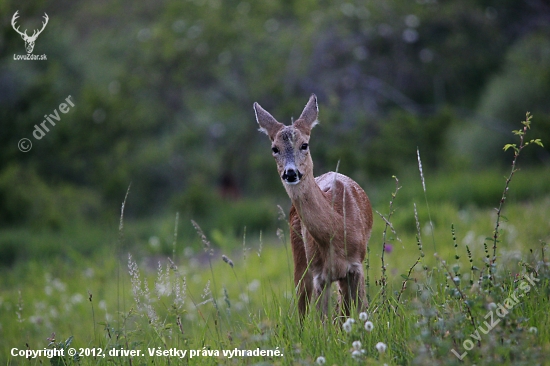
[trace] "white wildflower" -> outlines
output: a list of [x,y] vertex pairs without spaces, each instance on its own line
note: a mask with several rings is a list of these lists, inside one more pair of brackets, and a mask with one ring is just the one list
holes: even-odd
[[348,321],[346,321],[342,326],[345,332],[347,333],[351,332],[352,328],[352,323],[351,323]]
[[538,329],[535,327],[530,327],[529,330],[530,334],[531,333],[537,334],[538,333]]
[[66,289],[66,284],[61,281],[60,279],[56,278],[52,280],[52,283],[53,287],[60,292],[64,292]]
[[361,346],[362,346],[360,341],[354,341],[352,344],[352,345],[355,351],[356,350],[361,350]]
[[160,248],[160,239],[156,236],[151,236],[148,241],[151,248],[156,250]]
[[76,293],[71,297],[70,301],[74,304],[76,304],[81,303],[84,299],[84,298],[81,294],[77,293]]
[[366,321],[368,318],[368,314],[365,312],[361,312],[359,315],[359,319],[362,321]]
[[352,357],[355,359],[359,359],[362,355],[362,352],[359,350],[354,350],[352,353]]
[[377,352],[383,353],[385,352],[387,348],[386,344],[385,344],[382,342],[378,342],[375,347],[379,351]]
[[321,356],[319,356],[316,360],[316,364],[320,365],[324,365],[326,362],[326,361],[325,357]]
[[253,292],[257,291],[260,287],[261,284],[259,280],[255,279],[248,285],[248,287],[249,291]]
[[94,275],[94,269],[92,268],[87,268],[84,272],[84,276],[87,278],[92,278]]
[[370,332],[371,331],[373,330],[374,326],[372,322],[371,321],[367,321],[365,324],[365,329]]
[[193,248],[189,247],[186,247],[184,250],[184,256],[188,258],[193,256],[194,252]]
[[101,309],[107,311],[107,305],[105,300],[101,300],[100,302],[99,300],[98,307]]
[[35,315],[29,317],[29,322],[33,324],[40,325],[43,323],[43,318],[39,316]]

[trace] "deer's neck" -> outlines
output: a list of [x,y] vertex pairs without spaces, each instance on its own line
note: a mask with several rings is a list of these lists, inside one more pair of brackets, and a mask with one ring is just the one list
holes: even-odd
[[293,186],[285,185],[288,194],[304,226],[320,245],[327,244],[334,239],[336,234],[339,232],[338,228],[343,225],[342,221],[342,216],[337,213],[334,208],[334,204],[331,200],[331,195],[323,192],[317,184],[313,175],[308,175],[298,184]]

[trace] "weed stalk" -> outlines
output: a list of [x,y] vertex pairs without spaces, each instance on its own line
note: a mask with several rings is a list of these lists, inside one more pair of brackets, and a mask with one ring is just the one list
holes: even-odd
[[387,291],[387,279],[386,270],[387,270],[384,257],[386,249],[387,239],[387,231],[389,227],[396,236],[396,232],[391,223],[391,217],[394,213],[393,204],[396,197],[397,193],[401,187],[399,187],[399,179],[395,176],[391,177],[395,179],[396,187],[395,192],[392,193],[392,197],[389,204],[389,212],[387,217],[383,216],[382,214],[377,211],[378,215],[383,219],[385,223],[385,227],[383,233],[383,242],[381,258],[381,269],[382,273],[380,282],[381,286],[382,304],[386,303]]
[[437,252],[436,247],[434,229],[429,206],[427,198],[427,193],[423,171],[422,164],[418,147],[417,148],[417,156],[418,164],[424,195],[426,205],[428,212],[428,216],[430,224],[431,231],[434,250],[434,254],[435,253]]
[[505,201],[506,201],[510,183],[516,171],[517,171],[516,166],[518,158],[522,150],[527,146],[532,143],[536,144],[542,147],[544,147],[540,139],[533,139],[529,141],[525,141],[525,137],[528,129],[530,129],[532,115],[527,111],[525,120],[520,123],[524,124],[522,129],[512,131],[514,135],[519,136],[520,140],[519,146],[516,144],[506,144],[502,150],[506,151],[511,148],[514,150],[514,154],[510,173],[506,179],[505,187],[504,188],[497,211],[497,216],[492,239],[493,243],[493,255],[490,261],[490,276],[492,281],[494,282],[494,273],[496,270],[497,248],[497,244],[499,241],[499,234],[500,222]]

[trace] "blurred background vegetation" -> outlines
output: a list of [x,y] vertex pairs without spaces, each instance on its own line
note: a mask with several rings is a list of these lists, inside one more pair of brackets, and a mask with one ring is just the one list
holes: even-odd
[[[416,149],[421,151],[430,200],[448,200],[460,205],[497,205],[503,186],[502,172],[511,162],[511,151],[502,153],[504,142],[515,142],[511,133],[529,110],[534,116],[532,137],[541,138],[547,147],[524,152],[521,164],[533,173],[516,184],[515,199],[528,199],[549,193],[550,135],[550,4],[541,0],[484,0],[278,1],[212,0],[0,1],[0,256],[4,265],[12,263],[33,248],[35,255],[49,254],[45,241],[91,253],[98,244],[93,233],[112,227],[115,238],[121,203],[131,183],[125,217],[134,222],[136,239],[158,246],[148,228],[154,226],[167,233],[173,232],[174,214],[179,211],[182,233],[194,231],[188,219],[195,218],[214,241],[251,232],[276,228],[279,204],[286,210],[289,204],[277,174],[266,137],[258,133],[251,104],[257,101],[284,124],[297,117],[313,92],[320,100],[320,126],[314,130],[311,146],[317,175],[337,168],[363,185],[375,205],[387,202],[394,185],[391,175],[397,174],[405,188],[404,198],[420,193]],[[50,23],[37,39],[34,54],[47,54],[47,61],[15,61],[13,54],[25,54],[24,43],[9,22],[18,9],[21,29],[39,28],[45,11]],[[36,141],[31,132],[71,94],[75,106],[41,139]],[[33,141],[31,152],[18,151],[18,141],[25,137]]]

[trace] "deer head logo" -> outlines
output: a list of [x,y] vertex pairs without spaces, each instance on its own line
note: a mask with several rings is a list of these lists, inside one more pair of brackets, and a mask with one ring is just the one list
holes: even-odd
[[41,33],[47,25],[49,18],[46,12],[44,16],[45,22],[44,20],[42,28],[38,31],[34,29],[32,36],[27,35],[27,29],[23,32],[19,31],[19,26],[16,27],[16,20],[19,16],[17,10],[16,13],[13,15],[11,23],[14,30],[19,34],[20,34],[25,43],[25,47],[28,54],[32,53],[34,48],[36,39]]

